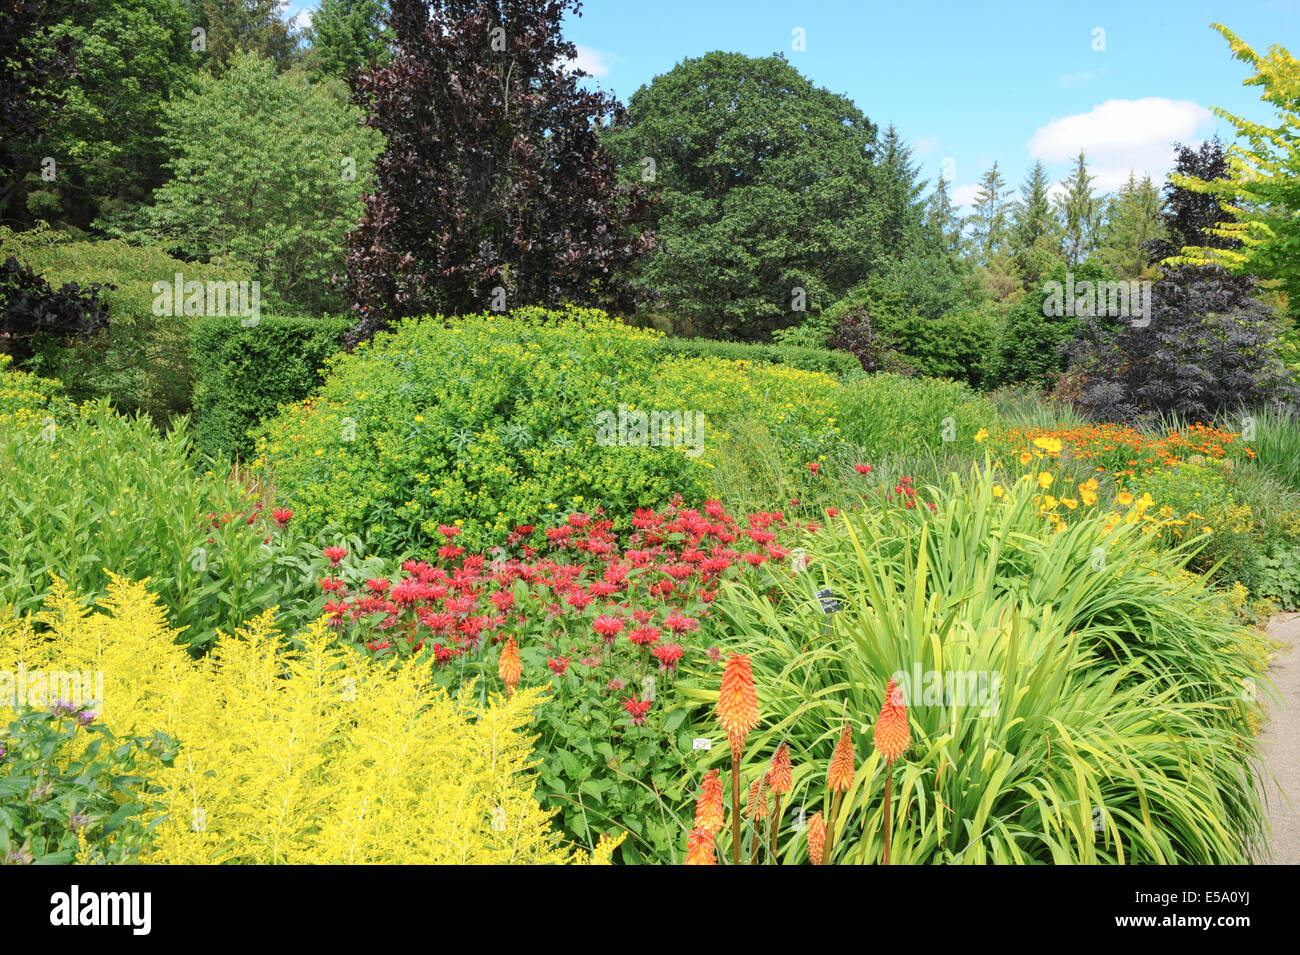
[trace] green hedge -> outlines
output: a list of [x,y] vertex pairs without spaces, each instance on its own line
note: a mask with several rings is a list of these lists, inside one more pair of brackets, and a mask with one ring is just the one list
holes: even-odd
[[850,352],[803,346],[776,344],[771,345],[723,341],[701,338],[662,338],[652,349],[652,354],[659,354],[693,358],[712,358],[728,360],[758,361],[789,365],[802,370],[845,377],[860,374],[862,369],[858,360]]
[[194,437],[197,450],[206,454],[229,454],[241,458],[252,456],[253,444],[247,431],[277,411],[278,406],[303,399],[322,382],[324,360],[341,350],[340,336],[351,324],[348,319],[263,316],[255,327],[244,327],[238,317],[198,318],[193,329],[192,350],[196,376],[194,395]]

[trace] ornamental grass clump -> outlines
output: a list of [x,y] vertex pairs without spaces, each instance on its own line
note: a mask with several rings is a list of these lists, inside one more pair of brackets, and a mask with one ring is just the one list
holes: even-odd
[[[786,742],[798,763],[833,765],[846,716],[877,713],[872,747],[858,763],[821,843],[840,864],[883,862],[887,842],[889,863],[1166,864],[1247,864],[1263,843],[1265,829],[1258,744],[1251,727],[1270,691],[1253,639],[1202,580],[1181,571],[1182,560],[1139,523],[1111,522],[1102,514],[1080,516],[1058,533],[1038,508],[1039,485],[1021,481],[996,494],[997,474],[977,470],[934,493],[937,509],[845,511],[807,541],[808,569],[769,582],[727,584],[714,606],[733,653],[746,656],[763,698],[763,724],[749,735],[742,772],[758,772],[754,757]],[[848,777],[842,757],[835,772],[795,771],[788,805],[835,810],[835,791]],[[792,838],[783,849],[783,862],[798,861],[803,851]],[[830,589],[836,606],[828,613],[817,594]],[[707,680],[707,670],[683,674]]]

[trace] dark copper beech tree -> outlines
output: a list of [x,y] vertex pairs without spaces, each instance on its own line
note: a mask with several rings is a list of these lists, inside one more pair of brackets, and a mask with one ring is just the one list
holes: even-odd
[[622,278],[628,265],[653,247],[653,235],[645,228],[650,198],[640,187],[619,184],[613,160],[598,143],[605,124],[622,122],[622,108],[611,95],[580,88],[581,73],[570,66],[577,48],[561,36],[561,16],[581,9],[576,0],[392,0],[389,22],[396,46],[389,62],[358,74],[353,100],[368,111],[368,122],[387,138],[359,224],[350,234],[346,282],[359,318],[351,338],[362,341],[400,317],[434,312],[465,313],[507,306],[576,303],[618,308],[631,305],[631,291]]

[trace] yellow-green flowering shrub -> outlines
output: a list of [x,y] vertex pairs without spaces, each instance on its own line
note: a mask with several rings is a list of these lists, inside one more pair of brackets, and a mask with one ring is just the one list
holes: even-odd
[[[115,733],[164,731],[181,743],[172,766],[147,769],[168,811],[142,861],[166,863],[555,863],[577,861],[550,828],[550,816],[534,799],[529,722],[542,694],[532,689],[481,704],[473,684],[453,695],[433,685],[427,666],[381,664],[337,645],[320,621],[298,636],[300,650],[287,651],[268,610],[197,662],[175,643],[162,608],[144,584],[115,577],[107,595],[92,612],[60,582],[42,613],[0,623],[0,669],[35,671],[97,671],[103,674],[102,718]],[[591,861],[607,861],[614,844],[603,841]],[[0,701],[0,724],[10,717],[5,701]]]
[[[258,454],[283,503],[311,526],[334,524],[365,535],[388,552],[431,547],[440,524],[459,524],[466,533],[456,542],[472,548],[498,541],[517,525],[546,523],[549,515],[603,506],[612,517],[659,505],[676,493],[700,501],[710,490],[709,476],[732,419],[757,418],[773,430],[791,464],[836,438],[835,399],[841,387],[833,377],[781,365],[655,355],[659,332],[626,327],[596,310],[569,308],[562,311],[523,309],[508,314],[412,320],[332,361],[328,378],[316,395],[286,408],[259,431]],[[618,416],[638,412],[680,413],[688,428],[645,435],[666,438],[659,446],[624,440]]]
[[25,428],[31,424],[43,422],[49,416],[56,416],[67,405],[59,400],[63,391],[59,382],[30,374],[13,368],[11,355],[0,354],[0,425],[7,429]]

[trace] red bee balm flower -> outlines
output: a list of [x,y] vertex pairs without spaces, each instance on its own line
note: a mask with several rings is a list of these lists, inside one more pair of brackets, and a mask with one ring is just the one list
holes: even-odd
[[910,741],[910,732],[902,690],[894,680],[890,680],[887,687],[885,700],[874,730],[874,744],[888,763],[894,761],[908,748]]
[[647,701],[639,700],[636,696],[626,697],[623,703],[623,707],[628,713],[634,726],[640,726],[644,724],[646,715],[652,707],[652,701]]
[[608,643],[612,643],[625,626],[624,620],[619,617],[611,615],[603,615],[596,618],[593,622],[593,629]]
[[323,549],[323,555],[330,561],[332,565],[338,565],[348,554],[347,549],[342,547],[328,547]]
[[759,717],[753,676],[749,656],[731,653],[727,661],[722,680],[717,710],[721,726],[728,734],[734,754],[739,752],[749,732],[758,724]]
[[279,527],[283,528],[293,518],[293,511],[288,509],[278,508],[273,511],[272,516]]

